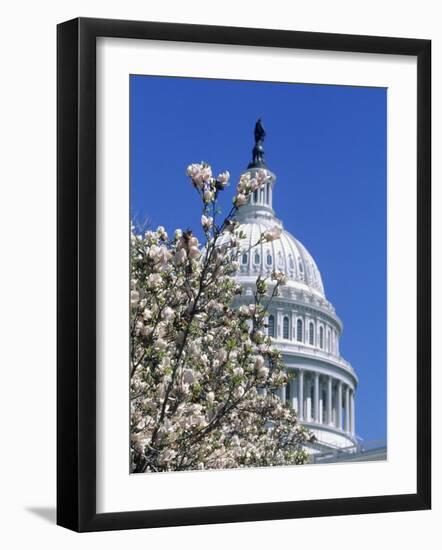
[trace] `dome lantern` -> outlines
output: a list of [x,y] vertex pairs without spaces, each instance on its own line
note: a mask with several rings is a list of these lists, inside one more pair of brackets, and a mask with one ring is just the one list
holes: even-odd
[[241,218],[250,217],[255,218],[259,212],[268,215],[274,215],[274,211],[272,207],[273,189],[276,180],[276,176],[267,168],[264,157],[264,151],[263,144],[266,133],[260,118],[256,121],[254,132],[255,144],[252,151],[253,159],[248,165],[246,173],[249,173],[252,178],[260,171],[264,170],[267,175],[267,182],[259,189],[254,192],[250,197],[248,204],[241,209]]

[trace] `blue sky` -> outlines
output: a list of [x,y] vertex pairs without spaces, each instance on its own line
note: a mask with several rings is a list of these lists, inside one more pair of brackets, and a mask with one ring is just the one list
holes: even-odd
[[[265,151],[267,165],[277,176],[273,207],[287,229],[306,246],[316,261],[322,275],[327,298],[332,302],[344,324],[341,346],[341,354],[353,364],[359,378],[356,402],[357,433],[366,440],[384,439],[386,435],[386,123],[387,89],[317,85],[176,78],[131,75],[130,79],[131,197],[132,217],[141,221],[148,219],[152,226],[163,225],[171,233],[176,227],[199,229],[200,206],[184,172],[188,164],[203,160],[209,162],[216,173],[228,168],[234,184],[251,159],[254,123],[261,116],[266,130]],[[224,212],[230,207],[234,185],[224,193]]]

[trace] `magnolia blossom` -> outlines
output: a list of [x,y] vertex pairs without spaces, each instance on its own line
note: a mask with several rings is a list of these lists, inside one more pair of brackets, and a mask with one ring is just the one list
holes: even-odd
[[198,258],[200,255],[200,250],[195,246],[193,246],[189,248],[188,254],[190,258],[195,259],[193,258]]
[[215,395],[213,391],[207,392],[206,399],[209,404],[213,404],[214,403]]
[[281,227],[275,226],[275,227],[268,229],[263,233],[263,237],[265,241],[273,241],[280,238],[282,231]]
[[162,313],[162,317],[167,321],[172,320],[175,314],[174,310],[170,307],[166,307],[163,311]]
[[242,206],[247,203],[248,200],[245,194],[240,193],[235,197],[234,202],[234,204],[238,207]]
[[140,295],[138,291],[136,290],[132,290],[131,292],[130,301],[131,299],[131,304],[132,306],[136,306],[138,303],[140,299]]
[[204,213],[201,217],[201,224],[204,229],[207,230],[211,228],[213,224],[213,217],[207,216],[204,215]]
[[188,166],[187,170],[187,174],[191,179],[196,188],[202,189],[205,183],[210,181],[212,174],[211,167],[203,163],[198,163],[200,164],[195,163]]
[[160,239],[165,241],[166,240],[168,239],[168,235],[164,227],[162,226],[158,226],[157,229],[157,233]]
[[162,281],[161,275],[158,273],[152,273],[148,276],[147,281],[148,285],[155,287],[159,285]]
[[215,196],[214,192],[210,189],[205,189],[203,195],[204,201],[205,203],[209,203],[213,201]]
[[273,271],[272,275],[272,279],[276,281],[281,284],[285,284],[286,282],[286,276],[284,272],[280,271]]
[[230,178],[230,174],[228,171],[224,171],[224,172],[219,174],[216,179],[218,184],[219,188],[224,188],[228,183]]

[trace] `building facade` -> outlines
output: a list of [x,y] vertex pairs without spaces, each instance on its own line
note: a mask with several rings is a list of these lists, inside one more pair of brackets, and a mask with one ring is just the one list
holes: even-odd
[[[268,332],[275,346],[281,351],[286,370],[295,375],[285,387],[278,389],[280,398],[291,405],[297,412],[300,421],[316,435],[317,441],[311,448],[311,453],[322,453],[335,449],[356,448],[355,397],[358,379],[352,365],[341,356],[339,346],[343,325],[331,303],[327,300],[321,275],[316,263],[305,247],[284,228],[282,221],[277,218],[272,206],[276,177],[265,165],[262,144],[264,132],[258,137],[255,129],[255,147],[253,151],[253,160],[247,168],[252,177],[256,170],[267,170],[268,182],[251,196],[249,203],[240,208],[236,219],[245,235],[237,278],[245,290],[239,300],[239,305],[252,302],[257,275],[268,276],[275,270],[284,272],[288,281],[281,289],[280,295],[272,300],[267,317]],[[279,239],[254,246],[264,231],[276,225],[283,230]]]

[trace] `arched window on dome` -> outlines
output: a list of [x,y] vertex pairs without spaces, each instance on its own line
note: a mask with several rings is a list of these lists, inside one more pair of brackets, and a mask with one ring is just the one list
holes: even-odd
[[314,281],[316,282],[317,280],[317,272],[314,266],[312,264],[312,276]]
[[309,325],[309,343],[310,345],[314,345],[314,326],[313,322],[310,322]]
[[275,319],[273,315],[270,315],[268,319],[268,336],[271,337],[275,337]]
[[292,268],[292,271],[295,267],[294,261],[292,256],[290,254],[289,259],[289,264],[291,270]]
[[298,319],[297,322],[297,341],[299,342],[303,342],[303,323],[301,319]]
[[324,330],[322,326],[321,326],[319,330],[319,346],[322,350],[324,347]]
[[279,268],[283,268],[284,264],[283,256],[280,250],[278,253],[278,266]]
[[330,330],[327,330],[326,337],[326,348],[329,353],[330,351]]
[[304,272],[304,268],[303,263],[301,259],[299,259],[298,266],[300,274],[301,279],[303,278]]
[[273,262],[273,260],[272,256],[270,252],[268,252],[267,255],[266,261],[268,266],[271,266]]
[[248,255],[247,253],[243,253],[242,256],[242,264],[245,265],[248,263]]
[[254,255],[254,262],[255,264],[259,264],[260,262],[260,255],[258,251],[256,251]]
[[289,339],[289,318],[286,316],[284,316],[283,321],[283,338],[285,339]]

